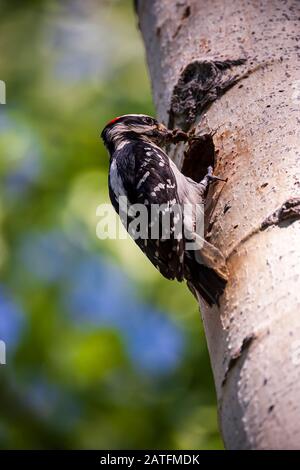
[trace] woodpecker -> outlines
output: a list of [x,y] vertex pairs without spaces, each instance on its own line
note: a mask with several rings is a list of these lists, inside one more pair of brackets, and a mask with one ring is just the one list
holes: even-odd
[[[186,204],[195,205],[204,203],[209,184],[222,178],[215,177],[210,166],[207,175],[198,183],[183,175],[163,149],[168,144],[188,140],[188,134],[178,129],[170,130],[151,116],[137,114],[127,114],[111,120],[102,131],[101,136],[110,155],[109,176],[108,180],[109,194],[113,207],[120,216],[128,231],[140,248],[164,277],[180,281],[187,280],[188,285],[196,296],[200,295],[208,305],[219,304],[219,298],[222,294],[227,280],[227,270],[224,257],[218,249],[199,236],[195,230],[195,214],[185,216],[184,211],[176,214],[173,208],[183,208]],[[168,211],[170,216],[169,234],[164,233],[163,227],[159,227],[159,234],[157,238],[136,236],[129,228],[130,223],[137,218],[137,213],[131,210],[135,204],[143,204],[147,209],[147,227],[153,226],[153,215],[150,208],[158,205],[164,207],[164,212]],[[154,220],[162,225],[162,218],[160,213]],[[121,207],[120,202],[121,198],[126,198],[126,207]],[[192,249],[187,249],[192,240],[195,244]],[[125,211],[127,216],[126,223],[122,219]],[[181,230],[175,230],[180,225]]]

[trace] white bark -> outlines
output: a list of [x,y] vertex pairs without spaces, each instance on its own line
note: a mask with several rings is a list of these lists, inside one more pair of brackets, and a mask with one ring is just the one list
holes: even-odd
[[[159,118],[167,123],[174,89],[185,67],[194,61],[248,58],[246,65],[233,67],[229,75],[239,74],[250,68],[255,70],[212,103],[207,112],[207,120],[211,129],[219,128],[213,138],[216,152],[215,174],[229,179],[221,193],[210,221],[210,242],[219,248],[227,258],[230,276],[220,307],[211,309],[202,304],[202,313],[218,397],[220,423],[225,445],[228,449],[300,449],[300,224],[298,203],[293,215],[289,212],[285,221],[276,219],[268,220],[264,230],[261,224],[288,200],[300,197],[300,144],[299,140],[300,118],[300,2],[291,0],[180,0],[139,0],[137,4],[140,26],[145,42],[155,102]],[[182,148],[172,155],[180,168],[183,164]],[[182,108],[175,118],[175,126],[186,121]],[[201,162],[201,154],[194,154],[194,171]],[[218,184],[215,193],[222,187]]]

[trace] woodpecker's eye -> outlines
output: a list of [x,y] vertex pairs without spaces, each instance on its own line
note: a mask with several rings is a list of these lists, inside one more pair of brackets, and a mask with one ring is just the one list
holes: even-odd
[[145,117],[144,120],[145,124],[150,125],[154,124],[153,123],[153,122],[152,118],[148,117]]

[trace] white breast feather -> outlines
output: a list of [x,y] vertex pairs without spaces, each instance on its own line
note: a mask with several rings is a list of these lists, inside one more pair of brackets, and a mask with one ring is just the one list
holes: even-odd
[[117,199],[122,196],[126,196],[127,195],[125,189],[123,185],[123,182],[119,174],[117,167],[116,161],[114,160],[113,160],[110,167],[110,185],[115,195],[116,199]]

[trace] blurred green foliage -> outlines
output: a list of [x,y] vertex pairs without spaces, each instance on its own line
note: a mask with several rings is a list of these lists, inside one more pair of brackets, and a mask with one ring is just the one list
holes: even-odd
[[0,1],[0,79],[7,83],[7,105],[0,105],[0,337],[7,342],[7,364],[0,367],[0,448],[90,448],[207,449],[222,448],[217,426],[215,394],[204,335],[196,302],[185,286],[164,280],[130,240],[99,240],[96,236],[96,206],[108,201],[107,184],[108,157],[98,136],[104,124],[114,116],[132,112],[154,114],[142,43],[137,29],[131,0],[15,1]]

